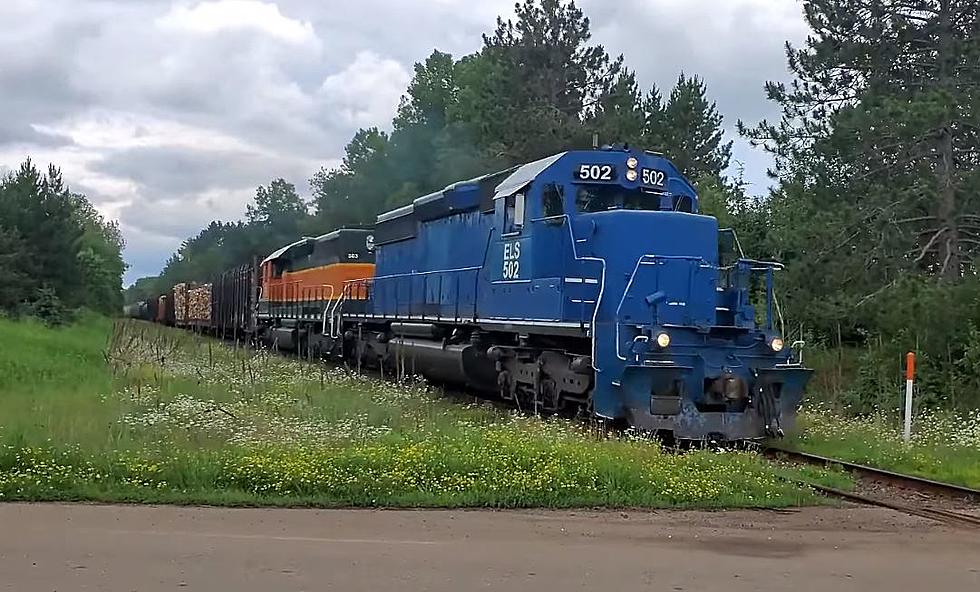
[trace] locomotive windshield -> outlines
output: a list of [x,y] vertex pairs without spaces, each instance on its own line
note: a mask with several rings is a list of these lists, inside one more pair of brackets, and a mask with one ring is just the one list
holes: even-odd
[[[631,189],[615,185],[581,185],[577,187],[576,200],[576,208],[579,213],[593,213],[616,209],[639,210],[651,210],[656,211],[661,209],[661,198],[660,194],[648,192],[638,188]],[[689,200],[683,199],[674,210],[689,211]],[[684,208],[684,201],[688,204],[686,210]]]

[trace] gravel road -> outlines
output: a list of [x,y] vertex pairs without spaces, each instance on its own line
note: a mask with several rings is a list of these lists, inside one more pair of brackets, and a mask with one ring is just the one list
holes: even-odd
[[567,591],[576,590],[757,591],[864,590],[980,590],[980,531],[959,530],[877,508],[810,508],[788,511],[663,512],[433,511],[238,509],[39,504],[0,504],[0,591],[235,591],[239,592],[424,590],[443,591],[500,590]]

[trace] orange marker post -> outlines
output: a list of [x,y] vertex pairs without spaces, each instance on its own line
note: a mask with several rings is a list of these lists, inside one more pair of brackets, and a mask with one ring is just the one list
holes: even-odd
[[915,368],[915,359],[916,357],[914,352],[909,352],[906,356],[906,388],[905,399],[904,428],[903,435],[904,441],[909,442],[911,437],[912,413],[912,402]]

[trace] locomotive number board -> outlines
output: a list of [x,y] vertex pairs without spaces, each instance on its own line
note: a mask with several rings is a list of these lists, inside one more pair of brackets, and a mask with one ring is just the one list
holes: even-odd
[[664,188],[667,180],[667,176],[665,172],[657,169],[649,169],[643,168],[641,174],[641,182],[643,185],[657,188]]
[[582,164],[575,170],[575,178],[580,181],[591,182],[613,182],[618,180],[616,167],[608,164]]

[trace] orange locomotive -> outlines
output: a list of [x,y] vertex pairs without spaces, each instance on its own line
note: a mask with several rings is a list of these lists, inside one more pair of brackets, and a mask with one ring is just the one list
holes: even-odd
[[260,337],[268,346],[283,349],[301,349],[310,323],[322,324],[325,330],[332,310],[343,294],[345,282],[372,277],[374,273],[374,255],[373,230],[342,229],[314,238],[305,238],[278,250],[261,262],[260,269],[261,277],[256,319],[264,331],[260,330]]

